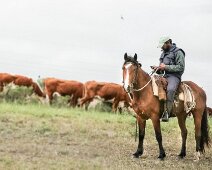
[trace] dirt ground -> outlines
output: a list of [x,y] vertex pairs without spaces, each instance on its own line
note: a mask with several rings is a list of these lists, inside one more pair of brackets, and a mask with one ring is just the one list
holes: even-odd
[[[176,119],[172,119],[169,123],[162,123],[163,139],[163,143],[168,157],[163,161],[157,160],[158,152],[158,148],[151,122],[148,121],[144,145],[145,151],[144,155],[138,159],[132,158],[132,153],[136,150],[137,144],[134,139],[135,127],[135,122],[133,117],[129,115],[118,115],[109,113],[93,112],[87,112],[75,109],[75,110],[51,108],[40,106],[26,106],[7,104],[0,104],[1,109],[0,114],[0,169],[37,169],[41,170],[54,169],[127,169],[212,169],[212,150],[207,149],[205,154],[198,163],[194,161],[195,148],[193,118],[187,118],[188,129],[187,154],[186,159],[178,159],[177,155],[180,151],[181,141],[180,131],[177,125]],[[211,125],[212,120],[208,121]]]

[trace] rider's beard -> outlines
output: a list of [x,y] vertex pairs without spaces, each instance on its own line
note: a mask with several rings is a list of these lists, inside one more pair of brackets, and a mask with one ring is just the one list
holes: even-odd
[[171,49],[169,48],[163,48],[164,53],[165,52],[167,52]]

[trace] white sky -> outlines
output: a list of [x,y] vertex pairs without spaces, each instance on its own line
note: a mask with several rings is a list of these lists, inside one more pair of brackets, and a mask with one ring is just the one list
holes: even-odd
[[[126,0],[33,0],[0,0],[0,72],[7,72],[17,74],[22,74],[36,79],[39,74],[42,77],[53,77],[78,80],[83,82],[89,80],[106,81],[122,83],[122,66],[124,53],[127,52],[133,56],[136,51],[145,71],[150,72],[149,66],[157,64],[160,54],[160,50],[156,48],[158,40],[161,36],[168,35],[172,38],[174,42],[186,52],[186,70],[183,76],[183,80],[191,80],[197,83],[206,90],[208,97],[208,103],[212,106],[212,97],[208,94],[212,94],[212,80],[210,75],[211,69],[212,41],[212,0]],[[124,20],[120,19],[123,15]]]

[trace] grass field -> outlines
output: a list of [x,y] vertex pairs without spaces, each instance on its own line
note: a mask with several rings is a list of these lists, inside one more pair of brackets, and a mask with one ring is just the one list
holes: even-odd
[[[4,103],[3,101],[0,105],[0,169],[40,169],[44,170],[51,169],[125,169],[201,169],[212,169],[212,149],[207,149],[205,154],[198,163],[193,161],[195,151],[194,128],[192,117],[187,119],[188,134],[187,149],[187,157],[182,160],[178,159],[176,155],[180,152],[181,140],[180,131],[177,124],[177,120],[173,119],[168,123],[162,123],[163,139],[163,143],[168,157],[163,161],[157,160],[158,152],[158,148],[151,122],[148,120],[144,145],[145,150],[144,154],[141,158],[137,159],[132,158],[132,153],[137,149],[137,143],[134,138],[135,130],[135,119],[130,115],[121,115],[103,112],[91,111],[87,112],[81,109],[62,108],[52,107],[45,105],[35,105],[29,104],[25,105]],[[209,123],[212,127],[212,119],[209,119]]]

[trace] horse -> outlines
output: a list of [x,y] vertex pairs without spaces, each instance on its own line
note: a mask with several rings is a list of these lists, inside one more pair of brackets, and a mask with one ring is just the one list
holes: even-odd
[[[138,123],[139,131],[139,139],[138,146],[136,152],[132,155],[136,158],[140,157],[143,153],[143,141],[145,136],[145,132],[146,120],[151,119],[154,128],[156,139],[158,143],[159,147],[159,154],[158,158],[162,160],[166,157],[166,154],[162,142],[162,137],[160,123],[160,119],[162,115],[161,108],[162,107],[158,98],[153,95],[153,91],[151,83],[152,80],[150,75],[145,72],[142,68],[142,65],[138,62],[136,53],[134,57],[128,56],[126,52],[124,56],[123,73],[123,88],[130,94],[132,102],[132,107],[136,114],[136,118]],[[195,130],[196,150],[196,154],[198,160],[201,154],[205,152],[205,146],[210,147],[210,142],[208,121],[207,114],[206,99],[206,95],[203,89],[196,84],[190,81],[184,81],[185,85],[186,84],[192,89],[196,104],[195,108],[191,110],[194,120]],[[186,122],[187,114],[184,109],[184,105],[182,101],[178,106],[174,106],[173,111],[173,117],[176,116],[178,120],[178,122],[181,132],[182,142],[180,154],[178,156],[183,159],[186,155],[186,145],[187,133]]]

